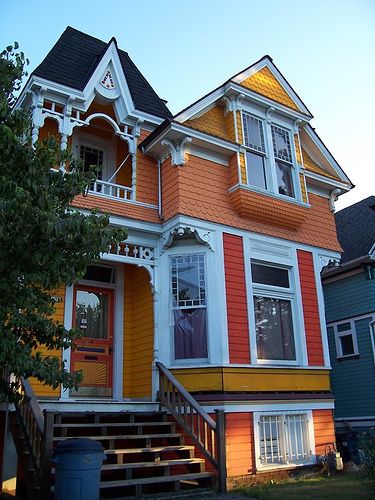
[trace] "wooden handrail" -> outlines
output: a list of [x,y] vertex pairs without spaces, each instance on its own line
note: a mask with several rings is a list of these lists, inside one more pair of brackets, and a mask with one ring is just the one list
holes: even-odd
[[216,421],[209,415],[164,365],[160,362],[156,362],[156,366],[159,371],[160,383],[157,395],[158,399],[171,414],[177,422],[192,439],[196,445],[217,471],[218,479],[218,488],[222,493],[226,492],[226,467],[225,444],[225,430],[224,411],[215,409]]
[[38,492],[33,493],[33,498],[44,499],[50,498],[50,459],[52,451],[54,412],[43,413],[40,407],[30,384],[27,380],[22,377],[19,380],[22,399],[15,403],[15,407],[18,420],[26,445],[35,469],[35,477],[39,487]]

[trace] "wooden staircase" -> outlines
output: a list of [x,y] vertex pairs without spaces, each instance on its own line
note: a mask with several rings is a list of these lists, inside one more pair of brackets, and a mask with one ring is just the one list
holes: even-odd
[[166,419],[166,413],[159,412],[149,413],[80,413],[71,413],[55,413],[53,425],[53,442],[55,447],[61,440],[72,438],[90,438],[100,442],[104,446],[106,457],[102,469],[100,486],[102,498],[140,497],[146,495],[159,495],[166,492],[175,495],[211,487],[215,474],[205,471],[205,459],[195,457],[194,445],[184,445],[184,435],[180,432],[176,432],[176,424]]
[[[58,408],[59,403],[52,409],[42,411],[28,380],[20,379],[20,400],[16,403],[12,430],[19,458],[18,476],[24,483],[23,497],[32,500],[51,500],[53,486],[53,468],[51,472],[51,454],[60,441],[70,438],[90,438],[101,443],[105,449],[106,459],[102,468],[100,488],[102,498],[118,498],[169,495],[175,498],[196,492],[202,493],[213,486],[225,494],[226,488],[225,423],[223,410],[215,410],[215,414],[210,416],[161,363],[157,362],[156,366],[160,375],[158,397],[159,406],[168,411],[127,411],[127,403],[121,403],[121,411],[100,410],[85,412],[78,409],[79,405],[74,405],[70,412]],[[210,468],[209,472],[205,470],[206,463]],[[197,450],[201,456],[194,456]],[[184,443],[185,435],[189,441]]]

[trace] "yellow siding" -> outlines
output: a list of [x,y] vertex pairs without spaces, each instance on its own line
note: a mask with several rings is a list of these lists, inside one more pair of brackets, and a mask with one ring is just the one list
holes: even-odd
[[331,175],[313,161],[304,149],[302,148],[303,161],[304,167],[308,170],[313,172],[324,176],[327,177],[335,179],[340,180],[338,176]]
[[257,369],[251,368],[228,368],[218,367],[216,368],[193,368],[177,370],[171,370],[175,376],[187,390],[192,392],[207,391],[242,392],[255,392],[260,391],[264,392],[291,391],[330,391],[329,370],[321,370],[276,369],[261,368]]
[[303,174],[301,174],[299,175],[301,191],[302,195],[302,199],[306,204],[308,201],[308,195],[307,197],[306,187],[305,178]]
[[[51,292],[51,295],[59,297],[59,302],[56,303],[55,308],[55,312],[52,317],[55,322],[64,323],[65,292],[65,285],[56,290]],[[34,378],[30,378],[30,382],[33,390],[36,395],[40,397],[59,397],[60,393],[60,388],[53,390],[49,385],[43,385]],[[57,350],[49,350],[44,346],[40,346],[38,350],[43,356],[58,357],[61,361],[61,351]]]
[[233,112],[228,112],[224,118],[227,132],[228,136],[228,139],[234,142],[236,141],[235,131],[234,122],[234,117]]
[[247,178],[246,169],[245,156],[243,153],[239,153],[240,164],[241,176],[241,180],[242,184],[247,184]]
[[132,397],[137,398],[150,396],[152,389],[152,382],[151,378],[152,372],[153,334],[153,301],[149,281],[149,277],[146,270],[126,265],[125,270],[124,315],[124,348],[123,393],[124,397]]
[[243,140],[242,123],[242,116],[240,111],[236,111],[236,121],[237,129],[238,143],[243,144]]
[[240,85],[245,87],[260,94],[295,110],[300,110],[270,71],[266,66],[259,71],[240,83]]
[[224,109],[220,106],[215,106],[204,114],[198,118],[192,119],[185,122],[185,125],[209,134],[228,140],[232,140],[228,132],[225,118],[224,117]]
[[298,134],[295,134],[294,137],[295,150],[296,154],[297,161],[301,166],[302,162],[301,154],[300,150],[299,139]]

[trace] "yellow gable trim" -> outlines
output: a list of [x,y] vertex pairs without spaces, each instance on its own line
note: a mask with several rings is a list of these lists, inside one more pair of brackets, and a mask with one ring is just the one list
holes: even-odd
[[279,103],[300,112],[300,109],[299,109],[268,68],[266,66],[239,84],[244,87],[245,87]]

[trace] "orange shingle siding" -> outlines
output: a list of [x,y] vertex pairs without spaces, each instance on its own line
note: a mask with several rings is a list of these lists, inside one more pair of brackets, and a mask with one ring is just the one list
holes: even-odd
[[248,218],[255,221],[289,229],[296,229],[301,225],[308,213],[309,208],[290,203],[289,201],[276,198],[271,198],[267,195],[243,189],[237,189],[230,194],[232,203],[238,213],[244,218]]
[[104,212],[111,214],[139,220],[147,222],[160,223],[160,220],[158,216],[158,210],[155,208],[151,208],[134,205],[130,203],[118,201],[90,194],[87,196],[80,195],[75,198],[72,204],[75,207],[89,210],[94,207],[99,209]]
[[335,435],[333,414],[333,410],[313,410],[314,433],[315,437],[315,451],[317,455],[322,455],[326,453],[326,447],[335,443]]
[[[227,225],[233,227],[329,249],[340,251],[341,248],[337,240],[336,231],[333,214],[329,211],[329,201],[312,193],[309,200],[312,208],[306,209],[306,216],[297,230],[277,227],[257,221],[242,218],[235,210],[228,193],[229,181],[228,167],[221,165],[190,155],[186,164],[181,167],[171,166],[170,160],[163,163],[163,214],[166,221],[177,214],[187,215]],[[274,203],[272,196],[267,198],[270,204]],[[279,209],[284,210],[283,203]],[[288,217],[287,210],[284,217]]]
[[338,180],[341,180],[338,176],[332,175],[327,172],[321,167],[316,164],[310,157],[304,149],[302,148],[303,163],[306,170],[308,170],[321,175],[327,177]]
[[267,67],[264,68],[240,83],[240,85],[258,93],[279,103],[298,111],[300,110]]
[[240,412],[238,413],[226,413],[226,449],[227,471],[227,475],[231,477],[247,475],[255,472],[255,451],[254,442],[253,419],[253,414],[248,412]]

